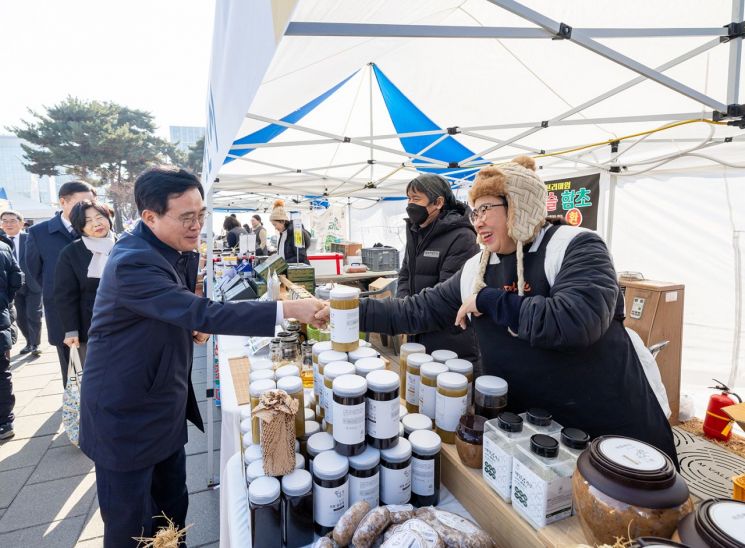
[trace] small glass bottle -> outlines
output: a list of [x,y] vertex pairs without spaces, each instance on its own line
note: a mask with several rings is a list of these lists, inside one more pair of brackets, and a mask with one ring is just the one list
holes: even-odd
[[407,357],[406,388],[406,406],[409,412],[414,413],[418,412],[419,408],[419,393],[420,369],[423,364],[432,362],[432,357],[427,354],[416,353],[412,354]]
[[313,484],[311,474],[304,470],[296,470],[282,477],[281,484],[282,491],[281,512],[283,527],[283,543],[286,548],[299,548],[313,543],[314,536],[313,517]]
[[419,413],[423,414],[434,420],[435,416],[437,376],[440,374],[448,371],[447,366],[441,363],[431,362],[423,365],[420,369],[419,404]]
[[304,391],[302,381],[299,376],[285,376],[277,380],[277,389],[283,390],[292,398],[298,402],[298,408],[295,415],[295,438],[301,437],[304,434],[305,422]]
[[496,418],[486,422],[483,439],[483,476],[487,484],[506,502],[511,502],[513,458],[516,444],[528,436],[523,429],[523,420],[519,415],[509,412],[503,412]]
[[299,377],[300,371],[299,367],[295,365],[286,365],[276,369],[275,374],[275,378],[278,382],[281,378],[291,376],[295,376]]
[[357,361],[364,358],[379,358],[380,354],[374,348],[370,347],[360,347],[354,350],[353,350],[348,353],[348,358],[351,363],[356,364]]
[[412,447],[411,502],[415,507],[439,505],[441,465],[441,439],[435,432],[424,430],[419,430],[411,433],[408,439]]
[[349,502],[350,506],[361,500],[367,501],[371,508],[376,508],[379,504],[379,473],[380,451],[367,445],[365,451],[355,456],[349,457]]
[[538,408],[531,408],[526,412],[520,414],[524,421],[524,427],[526,431],[532,434],[543,434],[555,437],[558,440],[562,426],[558,423],[554,421],[551,413],[544,409]]
[[291,363],[297,361],[298,347],[298,338],[297,333],[293,333],[285,331],[276,334],[280,341],[282,356],[282,363]]
[[506,381],[499,377],[486,375],[477,378],[475,382],[475,393],[474,397],[475,409],[475,414],[490,419],[496,418],[507,407],[507,399],[508,385]]
[[[276,385],[274,381],[266,379],[253,382],[249,385],[250,405],[252,410],[258,406],[262,395],[269,390],[275,389]],[[252,439],[254,444],[260,444],[260,422],[258,417],[252,417]]]
[[275,337],[271,339],[270,344],[270,359],[275,365],[279,365],[282,361],[282,355],[281,340]]
[[[569,427],[564,427],[561,431],[560,438],[560,442],[562,454],[570,464],[572,471],[576,468],[577,461],[579,457],[589,445],[590,441],[590,437],[587,433],[580,429]],[[575,507],[573,503],[572,511],[572,515],[575,515]]]
[[302,366],[300,375],[305,389],[314,389],[314,382],[315,378],[313,356],[313,346],[317,342],[311,339],[303,342],[301,346],[302,352]]
[[453,359],[458,359],[458,354],[450,350],[442,349],[440,350],[436,350],[431,353],[433,360],[434,361],[445,365],[447,361]]
[[403,397],[405,397],[406,391],[407,360],[409,355],[417,353],[426,353],[426,349],[424,345],[418,343],[408,342],[401,345],[400,349],[399,360],[400,391]]
[[348,352],[357,349],[359,345],[359,289],[343,286],[336,286],[330,293],[330,322],[331,338],[333,349],[337,351]]
[[306,420],[304,428],[305,428],[305,434],[298,439],[300,443],[299,451],[305,458],[307,463],[309,457],[307,449],[307,445],[309,438],[315,434],[320,432],[320,423],[314,421]]
[[409,440],[401,438],[395,446],[381,451],[380,484],[380,505],[399,504],[408,504],[411,497],[411,465],[412,449]]
[[264,476],[252,481],[248,489],[251,537],[252,546],[271,548],[282,548],[282,527],[280,493],[280,483],[276,478]]
[[313,517],[315,533],[320,536],[324,536],[333,530],[339,520],[349,507],[348,476],[348,458],[333,451],[324,451],[314,459],[313,472],[313,492],[314,504]]
[[318,404],[317,415],[320,420],[324,419],[328,403],[326,400],[327,393],[323,386],[325,386],[324,382],[325,378],[324,376],[325,366],[330,363],[337,361],[347,361],[347,354],[343,352],[339,352],[332,350],[321,352],[318,357],[319,400]]
[[354,365],[345,361],[327,363],[324,367],[324,418],[327,432],[333,432],[333,382],[336,377],[343,375],[350,375],[354,374]]
[[373,357],[366,358],[361,358],[354,363],[356,374],[365,377],[372,371],[385,370],[385,362],[381,358]]
[[313,473],[313,465],[315,457],[321,453],[324,452],[333,450],[334,446],[333,436],[326,432],[319,432],[309,437],[307,444],[307,463],[309,472]]
[[419,430],[432,430],[433,428],[432,419],[425,415],[420,413],[410,413],[400,420],[404,428],[404,437],[408,439],[413,432]]
[[318,357],[323,352],[332,350],[330,341],[326,341],[322,342],[318,342],[313,345],[312,351],[314,382],[313,389],[317,402],[320,402],[320,394],[323,384],[323,380],[322,376],[319,376],[319,366]]
[[401,406],[399,402],[399,378],[394,372],[386,370],[380,370],[369,373],[366,378],[368,390],[366,396],[366,428],[368,444],[378,449],[387,449],[394,446],[399,441],[399,428],[400,424],[399,417]]
[[454,443],[456,430],[461,416],[466,414],[467,406],[468,379],[460,373],[446,372],[437,376],[436,415],[436,431],[445,443]]
[[350,456],[357,455],[363,452],[365,448],[365,397],[367,390],[367,384],[364,378],[353,374],[347,374],[336,377],[332,382],[333,402],[333,410],[332,415],[335,425],[332,430],[335,443],[335,451],[341,455]]
[[450,372],[458,373],[463,375],[468,379],[467,404],[467,409],[470,409],[473,402],[474,371],[473,365],[470,361],[462,359],[451,359],[453,360],[448,360],[446,364]]

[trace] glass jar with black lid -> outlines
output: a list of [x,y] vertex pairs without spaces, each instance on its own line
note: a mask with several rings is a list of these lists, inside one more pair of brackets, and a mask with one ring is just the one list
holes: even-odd
[[371,508],[376,508],[379,504],[379,473],[380,451],[372,447],[368,446],[361,454],[349,457],[349,501],[350,507],[357,502],[361,500],[367,501]]
[[349,506],[348,477],[348,458],[333,451],[325,451],[314,458],[313,469],[313,490],[314,508],[313,513],[314,529],[316,534],[323,536],[332,531],[341,517],[345,513]]
[[745,546],[745,502],[729,499],[716,498],[702,501],[696,510],[681,520],[672,539],[692,548],[706,548],[710,547],[723,548],[733,548]]
[[282,526],[280,492],[280,483],[275,477],[262,476],[252,481],[248,489],[249,506],[252,546],[271,548],[282,548]]
[[313,484],[311,474],[305,470],[296,469],[296,470],[284,476],[281,481],[282,492],[281,507],[283,540],[285,548],[297,548],[311,544],[314,538],[313,513]]
[[410,441],[401,437],[395,446],[381,451],[380,484],[380,500],[382,505],[396,504],[396,505],[409,503],[411,496],[411,469],[412,447]]
[[365,440],[365,397],[367,390],[367,383],[364,377],[352,374],[347,374],[335,378],[332,383],[333,403],[333,417],[334,423],[333,434],[336,452],[346,456],[358,455],[364,451],[366,445]]
[[412,445],[411,474],[411,504],[418,507],[425,506],[435,506],[439,503],[441,466],[441,437],[431,430],[416,430],[409,435],[408,440]]
[[378,449],[387,449],[396,445],[399,440],[399,430],[400,426],[399,415],[402,407],[399,401],[399,376],[394,372],[387,370],[371,371],[366,378],[367,383],[366,406],[366,423],[367,443]]

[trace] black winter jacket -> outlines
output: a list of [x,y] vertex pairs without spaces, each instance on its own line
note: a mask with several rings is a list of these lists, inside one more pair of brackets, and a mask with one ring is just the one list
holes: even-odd
[[22,287],[24,280],[24,275],[13,254],[12,248],[13,244],[6,236],[0,234],[0,351],[5,352],[12,348],[13,340],[13,323],[14,319],[13,300],[17,291]]
[[[401,298],[416,294],[450,278],[461,269],[465,262],[479,252],[475,231],[471,223],[466,217],[463,210],[448,210],[430,226],[420,229],[406,219],[407,231],[406,250],[399,275],[397,296]],[[470,327],[465,331],[451,324],[440,330],[416,335],[409,339],[423,344],[429,352],[440,349],[446,349],[457,353],[459,357],[473,362],[479,371],[479,350],[474,330]]]
[[304,229],[302,230],[303,234],[304,248],[296,248],[294,238],[294,230],[291,224],[287,229],[287,235],[284,244],[284,257],[287,263],[303,263],[310,264],[306,254],[311,242],[311,237],[309,232]]

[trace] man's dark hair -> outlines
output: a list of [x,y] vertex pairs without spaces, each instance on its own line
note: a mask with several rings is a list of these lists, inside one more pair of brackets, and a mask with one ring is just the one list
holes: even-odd
[[70,181],[61,185],[61,186],[58,192],[58,198],[66,198],[76,193],[87,192],[91,192],[94,197],[98,195],[95,190],[90,184],[80,181]]
[[237,218],[231,215],[232,216],[226,216],[223,225],[223,230],[229,231],[233,229],[241,226],[241,225]]
[[262,225],[263,225],[263,222],[260,216],[261,215],[255,214],[251,217],[256,220]]
[[426,195],[430,203],[434,204],[438,197],[443,197],[444,201],[442,212],[454,210],[462,214],[465,212],[465,205],[456,199],[448,183],[443,177],[433,174],[423,174],[410,181],[406,188],[406,195],[411,191],[419,192]]
[[105,204],[88,200],[84,200],[74,205],[70,213],[70,222],[72,226],[80,235],[84,235],[84,230],[86,223],[86,211],[90,209],[94,209],[108,220],[110,231],[112,228],[111,209]]
[[17,211],[9,209],[0,213],[0,221],[4,216],[8,215],[12,215],[16,217],[19,222],[23,223],[24,219],[21,213]]
[[169,198],[176,198],[192,188],[196,188],[204,199],[204,191],[200,181],[193,173],[175,166],[157,166],[146,170],[137,177],[134,187],[135,200],[140,216],[144,210],[152,211],[159,215],[163,215],[167,211]]

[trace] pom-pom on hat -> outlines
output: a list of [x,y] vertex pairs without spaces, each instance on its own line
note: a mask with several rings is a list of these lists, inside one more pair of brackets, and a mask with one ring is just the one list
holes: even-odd
[[289,221],[290,219],[288,214],[284,207],[284,201],[278,198],[273,205],[272,212],[270,216],[270,221]]

